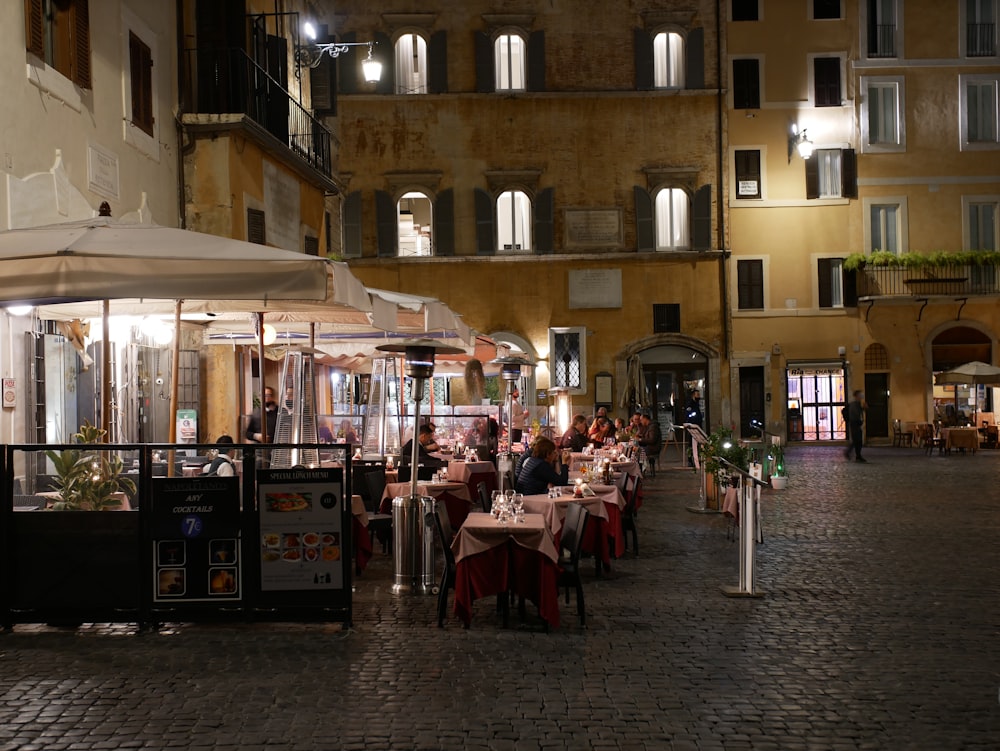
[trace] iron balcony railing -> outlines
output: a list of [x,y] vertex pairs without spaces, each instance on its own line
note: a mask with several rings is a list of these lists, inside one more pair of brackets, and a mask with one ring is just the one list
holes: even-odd
[[857,271],[857,297],[923,297],[931,295],[1000,295],[1000,270],[994,264],[956,264],[943,266],[912,268],[897,266],[867,266]]
[[991,57],[996,55],[996,27],[994,23],[968,23],[967,28],[966,54],[970,57]]
[[194,84],[188,91],[195,91],[194,104],[196,111],[203,114],[221,114],[242,113],[258,124],[326,177],[332,177],[332,138],[329,130],[298,103],[282,84],[270,75],[240,48],[196,49],[187,51],[189,83]]

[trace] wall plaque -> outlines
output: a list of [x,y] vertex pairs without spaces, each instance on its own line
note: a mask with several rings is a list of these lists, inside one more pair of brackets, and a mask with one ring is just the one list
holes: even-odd
[[621,269],[593,269],[569,271],[569,309],[600,308],[622,308],[622,280]]
[[623,243],[622,215],[620,209],[579,209],[571,208],[565,210],[565,247],[570,248],[594,248],[621,247]]

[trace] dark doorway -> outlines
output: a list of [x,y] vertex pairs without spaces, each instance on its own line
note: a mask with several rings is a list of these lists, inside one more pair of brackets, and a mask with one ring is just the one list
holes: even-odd
[[880,438],[889,436],[888,410],[888,373],[866,373],[864,390],[867,409],[865,420],[865,430],[866,438]]
[[759,431],[752,427],[751,421],[756,420],[764,424],[765,416],[764,366],[739,367],[740,411],[740,436],[744,438],[756,437],[760,435]]

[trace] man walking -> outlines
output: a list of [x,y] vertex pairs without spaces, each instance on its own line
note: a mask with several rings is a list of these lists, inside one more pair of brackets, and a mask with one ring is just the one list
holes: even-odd
[[845,451],[845,455],[849,460],[853,451],[857,462],[865,463],[868,461],[862,457],[863,431],[864,414],[866,409],[863,392],[855,389],[852,401],[848,403],[845,409],[847,426],[851,443]]

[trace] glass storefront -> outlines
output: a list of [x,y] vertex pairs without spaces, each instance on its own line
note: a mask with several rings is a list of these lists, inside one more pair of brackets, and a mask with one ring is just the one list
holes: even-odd
[[790,364],[786,371],[788,397],[786,407],[789,441],[822,441],[846,439],[846,429],[841,411],[846,402],[844,370],[840,362]]

